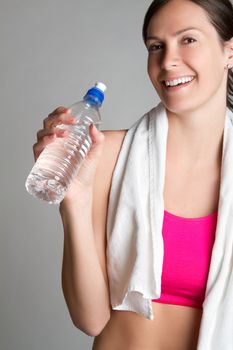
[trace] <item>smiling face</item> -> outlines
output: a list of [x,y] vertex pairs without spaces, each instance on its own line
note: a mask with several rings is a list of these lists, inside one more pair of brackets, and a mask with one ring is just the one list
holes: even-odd
[[199,6],[191,1],[183,0],[171,0],[156,13],[151,19],[148,28],[146,45],[148,49],[148,73],[153,85],[166,108],[172,112],[176,113],[180,113],[194,110],[209,103],[218,103],[219,99],[225,102],[226,98],[227,72],[225,68],[227,55],[219,39],[218,34],[213,26],[210,22],[205,11]]

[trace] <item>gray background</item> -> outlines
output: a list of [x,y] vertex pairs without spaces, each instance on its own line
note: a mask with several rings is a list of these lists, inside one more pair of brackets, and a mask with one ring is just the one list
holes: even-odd
[[33,198],[27,194],[24,186],[25,180],[33,164],[32,146],[35,141],[36,133],[42,126],[42,121],[47,114],[60,105],[68,106],[81,98],[89,87],[96,81],[101,80],[107,84],[106,101],[102,109],[102,130],[128,128],[149,109],[155,105],[158,100],[146,72],[147,53],[141,38],[141,30],[144,14],[151,1],[119,0],[101,0],[97,1],[75,0],[20,0],[0,0],[0,27],[1,51],[0,60],[1,92],[1,137],[1,203],[0,266],[0,350],[37,350],[91,349],[93,338],[89,337],[74,327],[70,319],[61,288],[61,273],[63,233],[57,206],[48,205]]

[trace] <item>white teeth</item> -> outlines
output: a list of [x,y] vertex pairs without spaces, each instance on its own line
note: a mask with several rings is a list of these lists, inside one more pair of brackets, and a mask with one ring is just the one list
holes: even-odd
[[174,80],[169,81],[165,81],[165,85],[168,86],[175,86],[179,84],[181,84],[192,81],[195,78],[193,77],[181,77],[183,78],[179,78]]

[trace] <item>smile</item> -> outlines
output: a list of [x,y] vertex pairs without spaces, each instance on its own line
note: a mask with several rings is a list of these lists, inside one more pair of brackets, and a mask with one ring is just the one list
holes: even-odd
[[167,91],[175,91],[179,89],[183,88],[191,84],[195,77],[193,76],[186,76],[188,77],[183,77],[171,80],[166,80],[162,82],[163,86],[165,87]]
[[186,76],[188,77],[184,77],[172,80],[168,80],[164,81],[165,85],[168,86],[175,86],[189,82],[193,80],[195,78],[192,76]]

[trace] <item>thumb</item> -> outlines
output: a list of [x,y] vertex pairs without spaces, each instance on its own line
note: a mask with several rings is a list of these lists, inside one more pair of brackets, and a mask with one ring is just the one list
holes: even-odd
[[94,124],[91,124],[89,128],[89,134],[92,141],[92,144],[89,152],[88,155],[89,160],[95,159],[100,157],[103,151],[104,143],[105,139],[105,135],[100,131],[97,128]]

